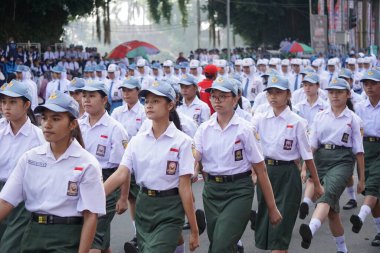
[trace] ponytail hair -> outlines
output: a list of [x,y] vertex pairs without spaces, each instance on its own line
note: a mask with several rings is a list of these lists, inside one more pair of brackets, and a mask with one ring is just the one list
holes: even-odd
[[75,138],[82,147],[85,148],[84,142],[83,139],[81,132],[80,127],[77,121],[77,119],[70,115],[70,120],[72,121],[76,121],[76,126],[74,130],[73,129],[71,134],[73,138]]
[[[290,97],[287,101],[287,105],[290,109],[292,112],[292,105]],[[290,90],[287,91],[290,93]]]
[[241,96],[238,101],[237,106],[238,106],[242,109],[243,109],[243,105],[242,98]]
[[[181,122],[178,114],[174,106],[173,108],[169,113],[169,121],[173,122],[177,129],[181,131],[182,131]],[[168,103],[172,102],[169,98],[165,97],[165,98]],[[174,100],[173,102],[175,102]]]
[[355,112],[353,102],[352,104],[352,99],[350,98],[348,98],[346,104],[346,105],[351,111]]
[[31,108],[31,101],[30,101],[26,98],[25,97],[21,97],[24,103],[24,104],[29,101],[30,103],[30,105],[27,111],[27,115],[33,125],[38,126],[38,123],[34,113],[32,109]]

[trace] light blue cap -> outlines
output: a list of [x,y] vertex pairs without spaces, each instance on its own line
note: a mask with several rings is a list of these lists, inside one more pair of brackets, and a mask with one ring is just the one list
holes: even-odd
[[188,68],[189,67],[189,63],[187,62],[180,62],[179,65],[180,68]]
[[219,90],[223,92],[231,92],[236,95],[238,95],[238,88],[235,82],[231,79],[226,79],[222,77],[218,77],[213,83],[211,87],[206,89],[205,91],[209,93],[213,90]]
[[95,71],[100,71],[98,72],[102,71],[105,71],[106,70],[106,66],[102,64],[100,64],[95,67]]
[[240,82],[242,82],[242,76],[240,74],[236,73],[234,73],[233,78],[234,79]]
[[140,90],[141,89],[141,85],[139,79],[135,77],[130,77],[128,76],[119,87],[119,89],[123,88],[134,89],[136,88]]
[[152,69],[161,69],[161,67],[160,63],[156,62],[152,65]]
[[361,79],[361,81],[367,80],[380,81],[380,70],[374,68],[374,69],[367,70],[363,75]]
[[269,76],[274,75],[280,75],[279,72],[273,69],[270,69],[265,72],[267,73],[262,74],[261,77]]
[[348,69],[344,68],[343,67],[339,73],[338,77],[341,78],[346,78],[353,79],[353,75],[351,71]]
[[75,77],[70,83],[69,87],[68,88],[69,92],[73,92],[79,90],[80,90],[85,86],[86,82],[83,78],[81,78]]
[[238,91],[242,92],[243,90],[243,86],[241,81],[235,78],[230,78],[232,79],[229,79],[233,84],[237,86]]
[[313,72],[310,72],[306,74],[302,82],[308,82],[314,84],[319,83],[319,75],[318,77],[317,73]]
[[16,80],[12,80],[12,81],[6,84],[5,84],[1,87],[0,94],[5,95],[11,97],[24,97],[30,101],[32,101],[32,91],[30,87],[25,83]]
[[300,74],[305,75],[307,75],[309,73],[316,73],[316,71],[310,66],[309,66],[305,68],[300,71]]
[[189,85],[197,85],[197,81],[193,75],[189,74],[183,74],[181,77],[180,82],[179,80],[178,84]]
[[26,72],[30,70],[28,66],[22,65],[17,65],[15,72]]
[[263,90],[265,91],[271,88],[276,88],[282,90],[289,90],[289,83],[287,79],[281,76],[277,75],[270,75],[268,79],[268,83],[266,88]]
[[127,68],[130,70],[135,70],[136,68],[136,64],[132,63],[133,64],[130,64]]
[[65,67],[60,66],[56,65],[58,66],[53,67],[52,72],[57,73],[62,73],[67,71],[63,68]]
[[180,65],[176,64],[175,66],[174,64],[174,69],[180,70],[178,69],[180,69]]
[[54,112],[68,112],[77,119],[79,116],[79,104],[70,96],[60,91],[54,91],[50,96],[44,105],[40,105],[35,108],[34,112],[36,113],[40,113],[46,109],[47,109]]
[[104,82],[95,81],[97,82],[88,83],[82,88],[80,90],[92,92],[93,91],[100,91],[104,92],[104,94],[108,95],[108,90]]
[[119,63],[118,65],[120,69],[122,69],[126,70],[127,68],[127,66],[123,63]]
[[175,101],[176,99],[176,93],[172,86],[167,82],[165,81],[154,81],[151,86],[151,87],[146,89],[140,90],[142,91],[138,94],[142,97],[146,97],[148,93],[152,93],[158,96],[161,96],[169,98],[171,101]]
[[351,90],[351,88],[348,82],[345,80],[341,78],[334,78],[329,84],[326,90]]
[[89,65],[84,68],[84,72],[94,72],[95,71],[95,67],[91,65]]

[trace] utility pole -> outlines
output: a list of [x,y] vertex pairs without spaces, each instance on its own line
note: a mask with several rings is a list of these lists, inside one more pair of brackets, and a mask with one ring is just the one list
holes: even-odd
[[230,0],[227,0],[227,4],[226,8],[227,14],[227,59],[229,63],[230,61],[231,56],[230,53],[231,53],[230,50]]
[[200,0],[197,0],[196,6],[197,10],[197,47],[199,50],[200,46],[200,41],[201,29],[201,25],[200,8]]

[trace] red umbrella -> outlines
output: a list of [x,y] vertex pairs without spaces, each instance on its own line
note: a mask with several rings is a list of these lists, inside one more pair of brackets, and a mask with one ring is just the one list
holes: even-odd
[[116,59],[125,58],[125,57],[129,58],[133,58],[139,56],[143,56],[155,54],[157,54],[161,51],[158,48],[151,44],[146,42],[135,40],[131,41],[125,42],[115,47],[111,52],[108,57],[109,58]]

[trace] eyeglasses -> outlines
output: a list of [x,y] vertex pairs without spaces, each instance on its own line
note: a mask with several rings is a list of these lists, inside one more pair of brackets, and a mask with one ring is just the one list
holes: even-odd
[[210,97],[210,101],[214,102],[219,101],[219,102],[223,102],[227,99],[225,98],[232,97],[231,95],[222,95],[218,96],[212,95]]

